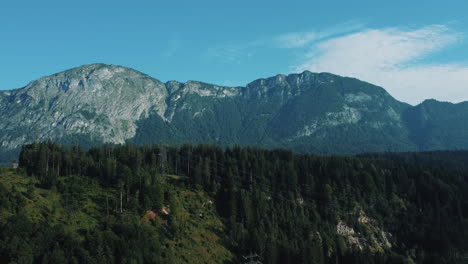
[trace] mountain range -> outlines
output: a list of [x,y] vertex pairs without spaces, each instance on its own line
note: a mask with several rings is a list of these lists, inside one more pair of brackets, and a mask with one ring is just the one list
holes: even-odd
[[4,163],[16,158],[21,146],[29,142],[50,140],[64,144],[76,144],[91,145],[103,143],[120,144],[130,142],[140,145],[157,143],[178,144],[186,142],[228,145],[255,145],[271,148],[287,148],[299,152],[326,154],[352,154],[368,152],[468,149],[468,102],[455,104],[429,99],[415,106],[396,100],[382,88],[357,79],[338,76],[328,73],[314,73],[306,71],[299,74],[281,75],[256,80],[243,87],[228,87],[196,81],[180,82],[175,81],[163,82],[135,70],[121,66],[101,64],[91,64],[82,66],[36,80],[19,89],[0,91],[0,110],[3,117],[0,121],[0,160]]

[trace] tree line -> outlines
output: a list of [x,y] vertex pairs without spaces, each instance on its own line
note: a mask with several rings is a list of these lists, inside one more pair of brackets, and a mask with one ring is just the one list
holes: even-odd
[[[89,182],[95,181],[100,185],[115,190],[106,202],[106,207],[110,214],[118,214],[120,210],[134,212],[141,215],[148,210],[158,211],[167,205],[169,200],[160,179],[178,175],[177,183],[185,188],[206,192],[213,199],[219,215],[226,227],[222,242],[237,256],[251,252],[262,254],[264,263],[412,263],[460,263],[465,260],[468,232],[468,172],[462,167],[433,166],[427,163],[392,157],[367,155],[362,157],[322,156],[294,153],[287,150],[268,150],[255,147],[242,147],[236,146],[224,148],[214,145],[193,145],[169,146],[159,145],[140,147],[130,145],[116,146],[104,145],[86,150],[79,147],[63,147],[50,142],[25,145],[20,154],[20,167],[37,180],[40,188],[58,188],[68,195],[68,203],[72,206],[79,197],[79,187],[74,180],[62,180],[79,178]],[[358,218],[364,211],[375,226],[391,235],[391,247],[382,247],[378,250],[371,237],[376,235]],[[367,241],[363,249],[350,243],[345,237],[337,233],[338,222],[345,222]],[[175,223],[170,232],[178,233],[178,227]],[[155,243],[161,255],[165,250]],[[459,152],[453,152],[454,156],[459,157]]]

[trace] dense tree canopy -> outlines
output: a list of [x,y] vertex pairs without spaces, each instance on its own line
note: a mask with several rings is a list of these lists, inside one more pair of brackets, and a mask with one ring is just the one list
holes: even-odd
[[[0,256],[6,260],[17,261],[19,257],[29,260],[50,262],[64,258],[77,262],[84,260],[106,257],[107,262],[125,262],[129,259],[139,263],[171,262],[171,252],[165,244],[168,238],[187,235],[185,209],[192,211],[165,181],[169,180],[182,189],[205,193],[213,200],[216,211],[226,228],[218,232],[222,243],[238,258],[251,252],[257,252],[265,263],[409,263],[462,263],[466,261],[468,228],[468,171],[462,166],[435,166],[429,163],[394,155],[368,155],[357,157],[298,155],[286,150],[269,150],[245,147],[222,148],[211,145],[197,145],[136,147],[131,145],[119,146],[102,146],[86,151],[78,147],[65,148],[51,143],[25,145],[20,156],[20,165],[30,177],[36,179],[37,187],[56,190],[61,193],[67,210],[79,210],[86,202],[83,187],[92,184],[108,190],[106,196],[98,201],[106,216],[98,228],[83,229],[79,238],[71,237],[59,224],[43,223],[39,226],[24,220],[18,221],[19,214],[10,217],[1,227]],[[151,229],[139,224],[138,220],[149,210],[159,212],[163,208],[171,208],[169,221]],[[22,206],[14,195],[1,198],[1,210],[13,211]],[[456,160],[468,161],[460,158],[460,152],[452,152]],[[20,257],[17,248],[27,248]],[[442,153],[450,158],[451,151]]]

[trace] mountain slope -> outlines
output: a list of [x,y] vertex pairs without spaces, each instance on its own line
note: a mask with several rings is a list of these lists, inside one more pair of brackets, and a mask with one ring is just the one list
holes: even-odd
[[405,121],[411,132],[410,138],[416,143],[421,150],[444,149],[468,149],[468,102],[454,104],[446,102],[440,102],[433,100],[427,100],[419,105],[408,110],[404,116]]
[[[205,192],[188,190],[168,180],[162,179],[157,183],[166,196],[170,196],[179,205],[177,213],[173,212],[165,217],[161,209],[153,211],[138,207],[138,211],[126,207],[122,214],[111,206],[116,204],[113,199],[119,195],[117,189],[94,182],[88,182],[82,177],[61,178],[57,183],[58,188],[50,189],[41,188],[34,179],[12,169],[0,169],[0,234],[0,260],[4,263],[175,263],[223,263],[233,258],[232,254],[221,244],[220,235],[224,235],[224,226],[216,213],[216,208],[209,203],[211,198]],[[176,233],[175,227],[181,229]]]
[[[67,144],[80,143],[86,145],[101,143],[119,144],[130,141],[138,144],[195,142],[202,143],[257,145],[268,147],[284,147],[303,152],[348,154],[353,153],[384,151],[403,151],[464,148],[468,146],[468,130],[459,122],[453,122],[468,115],[468,110],[465,104],[453,105],[432,101],[414,107],[396,100],[383,89],[368,83],[327,73],[313,73],[306,71],[299,74],[281,75],[253,81],[245,87],[226,87],[194,81],[183,83],[172,81],[164,83],[140,72],[120,66],[93,63],[39,79],[20,89],[0,92],[0,110],[5,118],[0,121],[0,155],[3,162],[11,158],[11,153],[17,153],[21,145],[37,140],[51,140]],[[451,108],[456,109],[457,115],[452,115]],[[429,133],[428,126],[434,126]]]
[[166,107],[165,102],[167,91],[162,83],[148,76],[130,69],[117,66],[97,65],[88,65],[39,79],[20,89],[9,92],[8,101],[2,105],[2,112],[8,113],[8,119],[0,124],[2,147],[14,148],[26,141],[31,141],[35,135],[41,139],[62,139],[71,135],[82,135],[94,137],[99,141],[115,143],[123,143],[135,134],[134,121],[154,110],[159,113],[163,113]]
[[307,90],[300,96],[295,97],[287,103],[279,113],[271,122],[270,129],[274,134],[275,140],[284,142],[285,147],[291,145],[296,149],[301,148],[302,151],[312,151],[322,153],[352,153],[361,152],[364,148],[368,151],[378,151],[394,149],[413,149],[412,143],[407,138],[407,132],[400,117],[401,113],[410,106],[395,100],[383,89],[355,79],[345,78],[330,74],[312,75],[315,83],[308,84],[312,89]]

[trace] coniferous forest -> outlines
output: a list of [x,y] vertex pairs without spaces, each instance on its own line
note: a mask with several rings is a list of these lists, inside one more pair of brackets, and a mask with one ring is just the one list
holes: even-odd
[[250,147],[221,147],[212,145],[152,146],[102,146],[85,150],[79,147],[65,147],[50,142],[25,145],[20,154],[19,169],[1,169],[0,176],[0,263],[245,263],[244,255],[258,254],[261,263],[467,263],[468,257],[468,152],[389,153],[360,155],[355,157],[296,154],[286,150],[268,150]]

